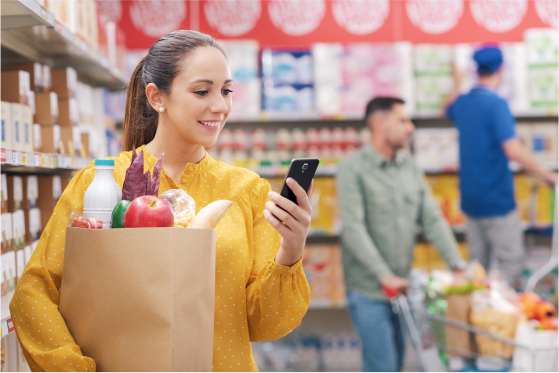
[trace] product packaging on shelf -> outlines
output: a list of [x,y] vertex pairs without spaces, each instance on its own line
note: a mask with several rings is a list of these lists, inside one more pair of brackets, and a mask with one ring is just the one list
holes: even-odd
[[34,117],[32,108],[29,106],[21,106],[22,112],[22,120],[23,142],[23,146],[22,150],[33,152],[34,150],[33,129],[34,123],[33,121]]
[[28,263],[38,243],[38,241],[34,241],[31,245],[29,245],[24,248],[25,262]]
[[11,103],[11,116],[13,128],[12,129],[12,147],[17,150],[24,150],[25,145],[24,140],[24,126],[22,114],[22,105],[15,103]]
[[61,68],[56,68],[51,70],[52,87],[52,91],[58,95],[58,98],[76,98],[77,95],[78,83],[76,70],[70,67],[65,67]]
[[446,171],[455,171],[459,168],[458,153],[458,131],[454,128],[423,128],[415,131],[413,138],[414,157],[417,164],[424,170],[433,172]]
[[449,45],[420,44],[415,46],[413,54],[415,81],[415,94],[416,110],[423,114],[440,115],[444,98],[450,93],[453,85],[453,79],[451,74],[452,58],[452,47]]
[[33,150],[36,152],[41,152],[42,150],[42,138],[41,125],[37,124],[33,124]]
[[12,216],[13,243],[14,250],[18,250],[24,247],[26,242],[25,220],[24,215],[24,210],[19,210],[12,213]]
[[15,289],[16,283],[16,256],[14,251],[11,251],[2,255],[1,256],[2,272],[2,276],[1,295],[3,296]]
[[6,175],[7,174],[0,174],[0,214],[4,214],[8,212],[8,179]]
[[21,277],[25,268],[26,263],[25,260],[24,248],[21,248],[15,252],[16,254],[16,283],[18,282]]
[[2,101],[1,104],[1,147],[5,149],[12,149],[13,127],[11,112],[11,103]]
[[51,70],[50,66],[46,65],[42,65],[42,84],[45,92],[51,91],[52,87],[52,81]]
[[29,74],[30,78],[30,90],[36,92],[43,92],[43,66],[39,63],[29,63],[25,64],[7,64],[2,67],[3,71],[25,71]]
[[32,242],[39,239],[42,231],[42,225],[41,210],[38,208],[33,208],[28,211],[23,210],[25,215],[26,231],[26,242]]
[[38,195],[39,194],[38,177],[36,176],[27,176],[22,178],[22,184],[23,188],[22,192],[23,196],[22,209],[26,210],[37,207]]
[[23,71],[1,71],[1,78],[2,82],[1,87],[1,100],[8,102],[26,105],[28,104],[28,93],[30,90],[30,75],[27,71]]
[[23,201],[23,193],[22,176],[7,176],[7,182],[8,204],[8,211],[13,212],[21,209]]
[[81,153],[82,141],[81,131],[80,127],[76,127],[78,126],[72,128],[72,139],[73,153],[69,153],[73,155],[81,156],[80,151]]
[[344,281],[341,256],[341,250],[339,245],[307,245],[305,248],[305,255],[303,259],[304,270],[310,286],[313,297],[311,304],[318,307],[339,307],[344,305],[346,301]]
[[60,176],[39,176],[39,191],[38,206],[41,211],[41,221],[42,225],[41,229],[45,228],[62,193]]
[[2,238],[1,251],[2,255],[12,250],[13,246],[13,240],[12,217],[12,213],[6,213],[1,215],[1,234]]
[[558,90],[558,75],[557,68],[559,64],[558,53],[558,36],[554,29],[550,28],[548,29],[530,29],[525,31],[524,36],[524,40],[526,47],[527,63],[528,69],[527,76],[528,88],[527,86],[529,106],[532,110],[547,114],[551,112],[557,112]]
[[59,123],[58,102],[58,98],[56,92],[43,92],[35,95],[35,99],[36,111],[34,118],[34,123],[51,126]]

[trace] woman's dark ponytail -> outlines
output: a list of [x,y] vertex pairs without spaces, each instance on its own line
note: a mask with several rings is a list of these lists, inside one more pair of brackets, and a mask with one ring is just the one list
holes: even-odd
[[148,101],[145,90],[146,86],[142,77],[146,56],[140,62],[133,73],[128,87],[124,120],[123,125],[123,151],[131,151],[134,145],[135,148],[148,143],[154,139],[157,128],[158,118],[157,112],[151,106]]
[[180,30],[166,35],[153,44],[148,53],[140,62],[133,73],[128,87],[124,121],[123,126],[123,151],[131,151],[133,146],[137,148],[150,142],[154,139],[158,124],[158,112],[153,109],[149,103],[145,92],[147,84],[154,83],[160,92],[169,94],[173,80],[180,71],[184,58],[197,48],[205,46],[210,46],[218,49],[226,56],[225,50],[211,36],[196,31]]

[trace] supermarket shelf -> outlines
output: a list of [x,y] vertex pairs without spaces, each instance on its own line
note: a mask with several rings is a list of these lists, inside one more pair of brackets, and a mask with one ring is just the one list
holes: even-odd
[[[275,129],[279,127],[290,129],[301,127],[324,127],[328,128],[341,127],[360,127],[364,126],[364,121],[362,117],[344,117],[340,116],[335,118],[329,117],[320,117],[316,115],[299,116],[289,115],[264,118],[260,120],[228,121],[226,125],[234,128],[252,129],[269,127]],[[445,128],[446,127],[453,127],[452,123],[441,117],[430,115],[413,114],[412,120],[418,128],[435,127]],[[556,122],[558,119],[557,111],[548,114],[540,112],[530,112],[518,113],[516,116],[517,121],[524,122]]]
[[123,74],[115,67],[110,65],[106,57],[55,19],[54,14],[34,0],[1,0],[1,30],[2,64],[11,63],[20,63],[30,61],[39,62],[54,67],[70,66],[76,69],[80,80],[93,86],[101,86],[116,90],[125,87],[126,83]]
[[9,304],[14,294],[15,290],[13,290],[1,297],[1,336],[3,337],[14,331],[14,329],[10,314],[9,308]]
[[88,158],[82,158],[74,156],[58,154],[51,154],[34,152],[30,152],[1,148],[1,172],[32,174],[57,174],[80,170],[87,166],[92,160]]

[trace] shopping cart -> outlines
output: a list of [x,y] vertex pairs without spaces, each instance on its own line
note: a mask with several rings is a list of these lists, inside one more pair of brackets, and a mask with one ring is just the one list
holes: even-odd
[[[406,326],[402,329],[405,338],[409,335],[422,371],[429,372],[447,371],[448,354],[458,357],[474,360],[481,357],[475,353],[449,348],[446,342],[446,325],[500,342],[505,345],[513,346],[515,350],[514,359],[504,359],[506,370],[525,371],[550,371],[549,367],[557,367],[557,336],[538,341],[532,338],[528,341],[522,338],[511,339],[467,323],[460,322],[441,315],[427,313],[426,309],[421,311],[411,310],[406,296],[392,289],[384,289],[391,302],[394,312],[399,315],[401,323]],[[429,319],[431,323],[431,328],[418,328],[416,319]],[[502,366],[494,369],[501,370]],[[430,343],[433,339],[437,343]]]
[[[512,359],[505,359],[505,369],[517,371],[557,371],[558,348],[557,341],[557,332],[535,331],[528,327],[517,327],[515,340],[469,324],[448,318],[443,314],[429,313],[425,307],[418,309],[417,305],[411,308],[406,296],[395,289],[384,287],[384,293],[390,299],[394,312],[398,314],[403,327],[404,339],[408,334],[418,358],[421,369],[426,372],[443,371],[448,369],[447,359],[449,354],[455,356],[473,360],[481,357],[474,351],[449,348],[446,339],[446,331],[449,326],[477,336],[482,336],[514,348],[514,354]],[[550,260],[528,278],[525,291],[533,291],[537,283],[546,275],[558,266],[558,249],[557,230],[559,208],[558,203],[559,198],[555,198],[555,216],[553,226],[552,247]],[[430,320],[430,327],[425,327],[424,319]],[[464,371],[473,371],[465,367]]]

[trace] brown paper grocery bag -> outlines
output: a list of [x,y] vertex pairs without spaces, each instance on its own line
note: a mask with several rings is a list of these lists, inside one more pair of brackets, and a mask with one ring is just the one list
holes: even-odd
[[67,228],[64,264],[61,288],[60,311],[66,322],[71,333],[84,355],[95,359],[98,371],[211,371],[213,344],[215,277],[215,230],[176,228],[151,228],[94,230],[78,228]]
[[[446,341],[449,354],[465,357],[474,356],[477,351],[474,336],[474,334],[466,330],[454,327],[450,325],[446,325]],[[471,311],[470,300],[470,294],[454,294],[447,297],[448,307],[445,315],[447,318],[461,322],[465,324],[469,324],[469,319]]]

